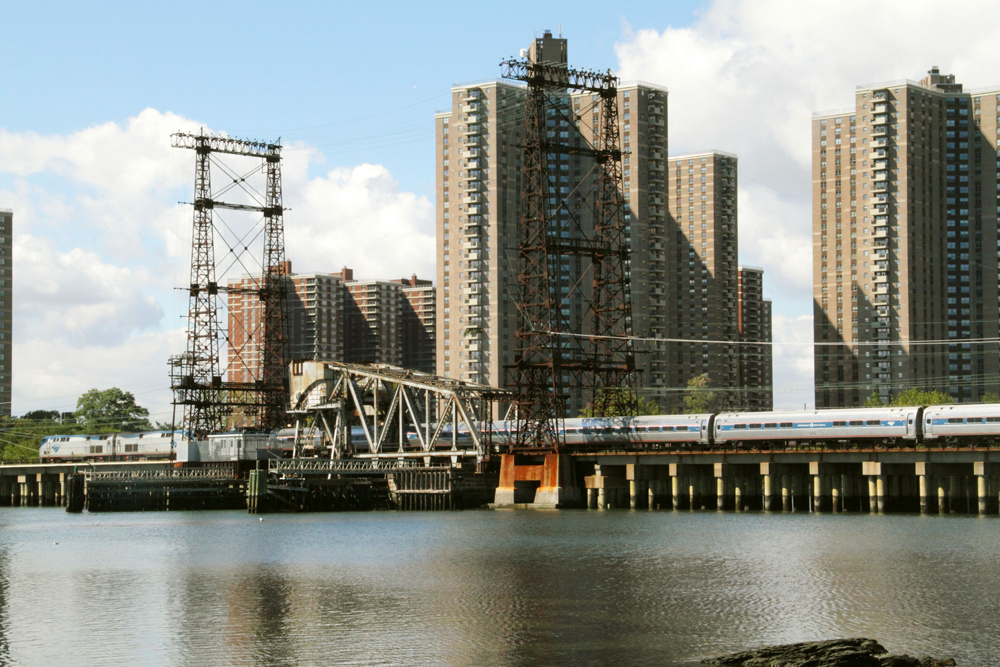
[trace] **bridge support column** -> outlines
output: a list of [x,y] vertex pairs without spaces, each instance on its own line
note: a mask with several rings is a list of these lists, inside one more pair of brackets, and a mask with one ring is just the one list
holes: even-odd
[[600,490],[595,488],[587,488],[587,505],[588,509],[598,509],[599,505]]
[[988,511],[988,502],[989,498],[988,491],[988,483],[987,478],[983,475],[976,475],[977,485],[978,512],[981,515],[985,515]]
[[725,479],[722,477],[716,477],[716,510],[724,510],[726,502],[726,494],[725,492],[726,488]]
[[33,474],[19,476],[19,482],[21,486],[21,503],[25,506],[37,506],[39,498],[37,475]]
[[824,501],[824,489],[823,476],[819,475],[813,475],[813,511],[817,513],[824,511],[826,508],[826,504]]
[[938,501],[938,514],[944,514],[949,512],[948,483],[948,477],[942,475],[936,477],[936,481]]
[[41,505],[50,507],[56,505],[56,501],[58,480],[58,476],[53,474],[40,474],[41,500]]
[[927,475],[920,474],[922,475],[918,475],[919,501],[919,510],[921,514],[925,514],[929,513],[928,486],[928,482]]
[[[538,509],[586,506],[584,492],[577,484],[572,462],[569,456],[551,453],[540,455],[505,454],[501,456],[501,470],[499,483],[496,490],[494,508],[529,506]],[[596,486],[587,488],[600,488]]]
[[762,475],[763,481],[763,509],[766,511],[772,511],[773,490],[772,483],[772,475],[768,474]]
[[[12,476],[6,475],[0,475],[0,507],[4,506],[8,506],[11,504],[12,490]],[[14,482],[16,482],[16,478],[14,478]]]
[[629,482],[629,508],[634,509],[649,509],[653,507],[651,490],[655,480],[650,479],[656,474],[655,467],[636,464],[626,464],[625,469],[625,475]]
[[994,482],[998,473],[1000,473],[1000,464],[989,462],[974,462],[973,467],[973,473],[977,479],[977,489],[978,511],[981,515],[995,513],[998,509],[990,492],[991,488],[995,489]]

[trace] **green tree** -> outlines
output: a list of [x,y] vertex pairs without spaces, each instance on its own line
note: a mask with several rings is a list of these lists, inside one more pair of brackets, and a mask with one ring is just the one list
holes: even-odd
[[701,414],[713,411],[716,396],[714,391],[710,390],[711,380],[707,373],[703,373],[690,379],[687,383],[687,390],[683,400],[685,414]]
[[131,392],[124,392],[116,386],[106,390],[91,389],[79,397],[74,417],[88,429],[136,430],[140,431],[151,428],[148,418],[148,410],[136,404],[135,398]]
[[988,403],[1000,403],[1000,394],[992,391],[988,391],[983,393],[981,397],[980,402],[985,404]]
[[874,392],[865,402],[864,407],[900,407],[926,405],[947,405],[954,404],[954,399],[949,395],[935,390],[927,391],[916,388],[910,388],[900,393],[890,402],[883,400]]
[[[584,418],[595,417],[617,417],[626,416],[626,407],[629,398],[627,390],[615,387],[603,388],[595,404],[600,405],[606,405],[607,409],[601,409],[590,403],[581,411],[579,416]],[[654,400],[637,396],[637,416],[661,414],[660,407]]]

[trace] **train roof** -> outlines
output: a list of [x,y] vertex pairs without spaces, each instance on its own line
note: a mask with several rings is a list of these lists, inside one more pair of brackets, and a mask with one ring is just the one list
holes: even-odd
[[976,416],[983,415],[1000,416],[1000,404],[990,403],[983,404],[962,404],[929,406],[925,408],[925,414],[965,416]]
[[739,412],[721,413],[716,415],[716,421],[723,420],[748,420],[785,422],[799,419],[812,420],[827,419],[848,419],[852,417],[873,417],[877,415],[887,415],[898,416],[915,412],[920,406],[902,407],[849,408],[798,411],[766,412]]

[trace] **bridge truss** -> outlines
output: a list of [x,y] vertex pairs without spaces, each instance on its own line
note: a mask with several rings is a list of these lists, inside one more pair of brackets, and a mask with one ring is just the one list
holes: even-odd
[[484,385],[460,381],[387,365],[363,365],[338,362],[298,361],[291,364],[290,383],[291,403],[287,414],[295,420],[294,458],[302,456],[306,447],[318,438],[322,443],[322,453],[333,459],[371,460],[389,465],[413,459],[422,460],[425,466],[437,461],[454,465],[461,460],[474,460],[478,466],[488,461],[492,445],[492,429],[481,425],[490,424],[496,402],[511,400],[511,392]]

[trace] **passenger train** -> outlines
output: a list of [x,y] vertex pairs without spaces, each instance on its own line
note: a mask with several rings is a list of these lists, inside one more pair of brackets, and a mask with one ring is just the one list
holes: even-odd
[[[631,451],[674,451],[714,449],[736,450],[810,448],[834,449],[853,446],[887,447],[942,446],[1000,447],[1000,404],[964,404],[956,405],[839,409],[804,411],[641,416],[632,418],[576,418],[562,420],[560,433],[566,444],[579,450],[619,448]],[[91,435],[48,436],[42,440],[39,459],[43,462],[75,460],[144,460],[176,458],[177,444],[190,442],[186,432],[158,432]],[[253,459],[261,455],[289,458],[293,455],[295,429],[280,429],[270,434],[270,444],[254,450]],[[516,423],[509,421],[492,421],[491,444],[498,453],[516,441]],[[299,433],[299,456],[328,456],[328,445],[319,431]],[[351,428],[351,441],[355,452],[364,453],[369,449],[362,427]],[[458,429],[455,439],[461,449],[473,445],[467,426]],[[439,449],[451,449],[451,425],[442,427]],[[417,433],[406,434],[414,450],[420,446]],[[234,458],[248,458],[252,447],[233,454]]]
[[171,431],[167,430],[137,433],[117,433],[90,435],[82,434],[45,436],[42,440],[39,452],[39,462],[143,460],[161,460],[175,458],[177,444],[189,441],[189,434],[184,431]]

